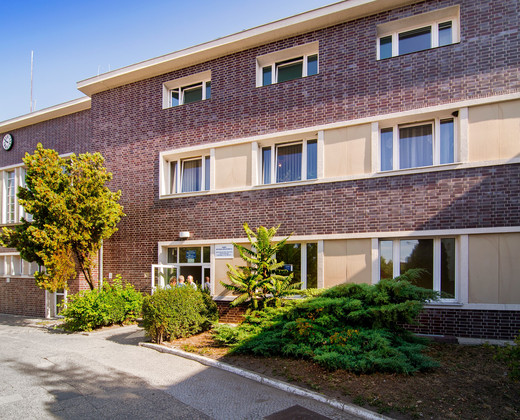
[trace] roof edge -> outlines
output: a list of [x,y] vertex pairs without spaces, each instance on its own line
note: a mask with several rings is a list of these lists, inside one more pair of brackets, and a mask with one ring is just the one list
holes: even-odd
[[0,132],[3,132],[24,127],[59,117],[68,115],[85,110],[90,109],[91,107],[91,99],[87,96],[73,100],[27,114],[4,121],[0,123]]
[[80,91],[89,96],[96,93],[200,63],[222,56],[264,44],[337,24],[416,2],[421,0],[346,0],[315,9],[246,30],[158,57],[147,60],[77,82],[77,87]]

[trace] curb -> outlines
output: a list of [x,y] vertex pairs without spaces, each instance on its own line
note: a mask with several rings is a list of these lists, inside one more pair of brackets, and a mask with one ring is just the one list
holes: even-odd
[[392,420],[390,417],[384,416],[355,405],[341,402],[323,395],[297,386],[291,385],[279,380],[270,378],[260,374],[233,366],[207,357],[177,349],[171,348],[156,344],[150,343],[140,342],[139,346],[174,355],[196,361],[207,366],[218,368],[229,372],[292,394],[312,399],[319,402],[327,404],[337,409],[367,420]]

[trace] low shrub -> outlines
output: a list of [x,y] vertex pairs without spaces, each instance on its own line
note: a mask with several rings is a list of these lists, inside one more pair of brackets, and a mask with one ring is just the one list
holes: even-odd
[[416,270],[392,280],[382,280],[377,285],[359,284],[345,284],[329,289],[318,296],[295,302],[283,308],[270,308],[250,313],[238,327],[219,327],[215,332],[216,339],[232,346],[235,353],[248,353],[263,356],[277,355],[290,357],[311,359],[330,370],[343,369],[359,373],[392,372],[409,374],[439,365],[421,353],[427,343],[404,329],[403,324],[413,324],[425,301],[438,299],[438,293],[415,286],[411,282],[422,273]]
[[509,370],[509,376],[511,380],[516,381],[520,381],[520,335],[515,337],[513,345],[507,344],[503,347],[498,347],[495,355],[495,359],[500,361],[505,362]]
[[134,286],[128,283],[123,286],[121,276],[117,276],[112,283],[105,281],[101,290],[83,291],[79,293],[68,297],[66,305],[60,314],[64,317],[64,328],[71,331],[90,331],[96,328],[107,326],[118,323],[120,324],[135,320],[140,314],[143,300],[143,296],[139,291],[135,290]]
[[207,293],[192,289],[191,287],[178,287],[173,289],[161,289],[156,291],[153,295],[145,297],[143,305],[143,324],[146,332],[152,342],[160,343],[182,337],[187,337],[194,334],[211,328],[213,322],[218,321],[218,312],[216,304]]

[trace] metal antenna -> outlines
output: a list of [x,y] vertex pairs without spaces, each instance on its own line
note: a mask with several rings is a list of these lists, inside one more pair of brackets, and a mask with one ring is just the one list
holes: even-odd
[[32,114],[33,110],[33,60],[34,52],[35,51],[31,50],[31,72],[30,91],[30,111]]

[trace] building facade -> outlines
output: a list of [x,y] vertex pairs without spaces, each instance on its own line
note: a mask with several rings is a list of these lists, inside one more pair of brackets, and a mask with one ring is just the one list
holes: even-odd
[[[146,293],[160,282],[159,271],[194,276],[200,285],[209,278],[212,295],[222,304],[230,299],[220,282],[226,280],[227,264],[241,264],[231,242],[246,243],[243,222],[253,226],[280,226],[279,237],[292,236],[281,257],[305,287],[329,287],[346,282],[373,283],[419,266],[427,271],[418,284],[442,292],[442,301],[427,306],[417,332],[483,338],[511,339],[520,330],[520,101],[519,5],[517,1],[424,0],[344,1],[79,82],[77,87],[88,97],[0,124],[1,135],[12,134],[13,149],[2,152],[2,224],[14,223],[21,214],[11,188],[23,181],[22,155],[40,142],[61,152],[101,151],[114,178],[110,188],[123,190],[121,201],[128,216],[121,221],[118,232],[104,244],[98,267],[105,279],[120,274]],[[4,271],[0,275],[0,312],[12,312],[13,296],[31,281],[29,264],[18,261],[14,250],[2,250]],[[36,301],[19,304],[22,312],[41,304]]]

